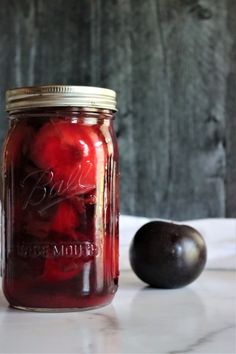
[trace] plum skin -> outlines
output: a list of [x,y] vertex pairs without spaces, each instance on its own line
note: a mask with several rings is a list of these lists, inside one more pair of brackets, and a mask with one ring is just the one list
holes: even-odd
[[191,283],[200,275],[205,265],[207,257],[207,252],[206,245],[203,238],[199,232],[190,226],[182,225],[178,225],[173,223],[158,221],[153,221],[146,224],[139,229],[133,239],[130,248],[129,256],[132,269],[139,278],[151,286],[157,288],[169,289],[182,287]]

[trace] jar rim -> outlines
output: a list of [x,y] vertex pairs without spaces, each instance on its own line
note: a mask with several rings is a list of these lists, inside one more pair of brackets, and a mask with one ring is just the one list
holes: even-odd
[[39,86],[29,86],[10,89],[6,92],[6,111],[8,112],[16,110],[23,110],[28,108],[51,107],[86,107],[106,109],[114,111],[117,111],[116,92],[110,89],[98,87],[88,86],[64,85],[41,85]]

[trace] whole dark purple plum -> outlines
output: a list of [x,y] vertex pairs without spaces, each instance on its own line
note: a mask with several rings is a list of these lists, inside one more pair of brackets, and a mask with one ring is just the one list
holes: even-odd
[[134,237],[130,247],[130,260],[131,266],[136,275],[143,281],[153,287],[160,288],[164,288],[168,289],[182,287],[191,283],[198,277],[204,268],[206,262],[207,254],[206,245],[203,238],[199,232],[193,228],[189,226],[159,221],[152,221],[141,227],[137,232]]

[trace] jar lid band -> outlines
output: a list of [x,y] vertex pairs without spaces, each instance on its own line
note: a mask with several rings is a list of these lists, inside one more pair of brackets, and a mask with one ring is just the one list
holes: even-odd
[[26,87],[11,89],[6,92],[6,111],[11,111],[42,107],[54,107],[61,106],[98,108],[103,109],[107,109],[115,111],[117,110],[116,101],[116,92],[112,90],[104,88],[85,86],[50,85],[46,85],[44,86],[38,86]]

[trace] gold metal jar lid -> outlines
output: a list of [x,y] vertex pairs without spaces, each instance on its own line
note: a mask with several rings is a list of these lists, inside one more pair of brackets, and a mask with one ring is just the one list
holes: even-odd
[[107,109],[115,111],[117,110],[116,103],[116,92],[112,90],[103,88],[86,86],[49,85],[42,86],[36,86],[11,89],[6,92],[6,111],[15,111],[32,108],[43,107],[56,107],[60,106],[81,107]]

